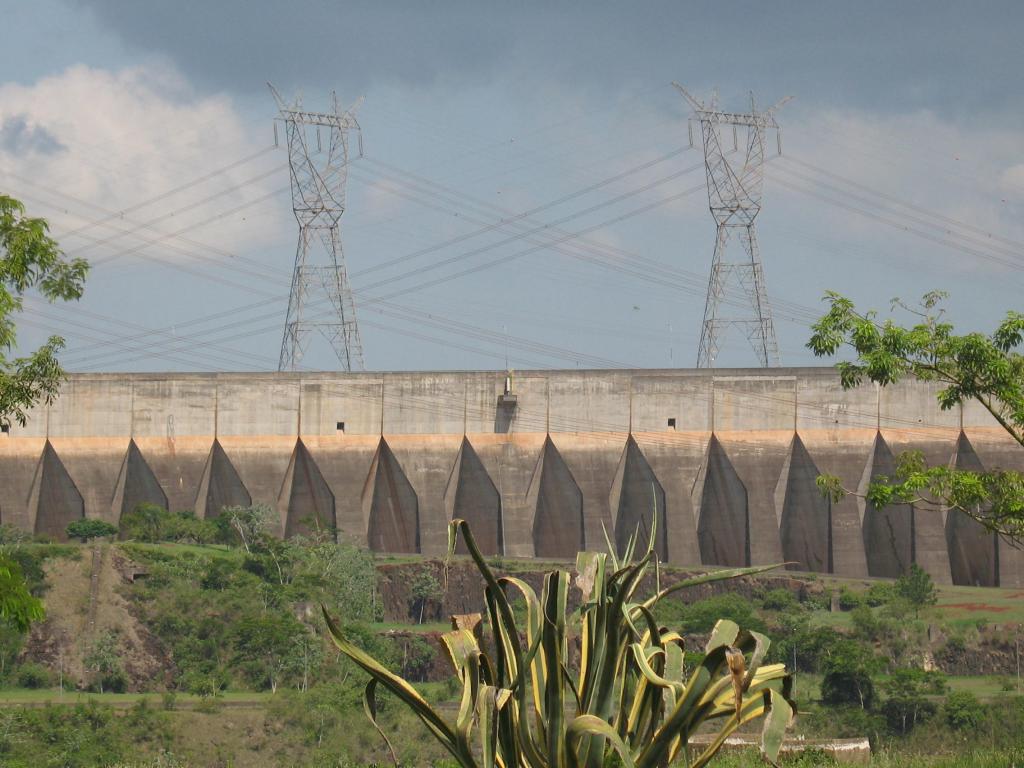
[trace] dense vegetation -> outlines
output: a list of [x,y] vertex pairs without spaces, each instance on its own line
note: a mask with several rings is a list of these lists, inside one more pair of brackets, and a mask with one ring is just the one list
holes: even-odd
[[[106,585],[123,599],[161,662],[159,675],[142,676],[122,651],[130,627],[104,628],[78,642],[83,662],[79,679],[47,652],[52,615],[27,635],[8,620],[0,624],[0,700],[55,703],[40,709],[6,706],[0,709],[0,765],[110,765],[160,759],[163,765],[331,765],[388,760],[379,736],[361,723],[364,674],[332,649],[318,612],[321,601],[340,620],[346,637],[412,681],[427,700],[453,715],[459,698],[456,684],[441,674],[439,636],[444,590],[438,570],[425,560],[378,563],[371,554],[322,533],[283,542],[269,535],[264,508],[236,509],[213,521],[154,508],[127,517],[118,540],[88,538],[89,544],[39,542],[9,527],[0,527],[0,548],[24,575],[31,593],[45,601],[55,585],[46,575],[52,568],[73,563],[87,583],[95,547],[130,564],[140,574],[133,582]],[[947,606],[958,590],[939,589],[917,568],[899,581],[860,583],[787,576],[751,581],[662,601],[656,608],[657,621],[685,633],[687,668],[701,663],[703,643],[716,620],[726,619],[774,638],[766,663],[784,662],[796,672],[797,732],[812,737],[869,736],[879,765],[1001,765],[1024,728],[1024,700],[1012,674],[1013,630],[1005,624],[1024,617],[1013,607],[981,615]],[[420,724],[386,695],[379,696],[379,718],[392,734],[400,760],[408,764],[442,761],[445,753],[428,742]],[[540,585],[529,563],[504,562],[498,565]],[[387,596],[379,589],[383,569],[399,569]],[[944,756],[974,751],[974,762],[939,762]],[[971,666],[1001,657],[1000,675]],[[137,703],[134,692],[150,692],[145,704]],[[516,614],[525,616],[526,604],[512,603]],[[972,673],[963,678],[935,668]]]

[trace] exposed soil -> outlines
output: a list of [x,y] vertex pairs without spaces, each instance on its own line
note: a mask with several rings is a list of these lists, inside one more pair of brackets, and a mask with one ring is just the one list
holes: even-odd
[[118,589],[133,566],[120,552],[103,544],[98,556],[86,553],[78,560],[60,558],[47,561],[45,569],[49,588],[45,600],[47,615],[45,621],[34,625],[22,655],[23,659],[42,663],[59,673],[63,672],[65,688],[85,688],[90,680],[90,673],[85,667],[84,658],[97,638],[108,632],[117,633],[121,660],[128,682],[128,691],[161,689],[173,676],[173,664],[159,640],[135,616],[130,605],[119,593]]

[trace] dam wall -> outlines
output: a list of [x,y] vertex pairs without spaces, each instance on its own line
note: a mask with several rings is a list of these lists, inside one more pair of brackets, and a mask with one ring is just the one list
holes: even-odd
[[930,462],[972,468],[1024,470],[1024,453],[979,405],[940,411],[934,384],[916,381],[843,390],[833,368],[770,369],[471,372],[200,374],[74,374],[54,403],[34,409],[26,426],[14,425],[0,437],[0,521],[60,540],[69,521],[87,516],[115,523],[143,501],[211,517],[224,506],[262,502],[277,511],[280,535],[298,534],[316,525],[336,527],[340,535],[379,552],[444,553],[446,522],[455,516],[468,519],[485,553],[520,558],[570,559],[581,548],[604,548],[604,528],[619,545],[658,514],[656,547],[664,560],[681,566],[792,563],[791,569],[858,577],[896,577],[916,561],[940,583],[1024,587],[1024,555],[959,513],[907,505],[876,509],[853,495],[831,504],[815,487],[818,473],[838,474],[846,487],[863,491],[873,476],[893,473],[901,451],[921,450]]

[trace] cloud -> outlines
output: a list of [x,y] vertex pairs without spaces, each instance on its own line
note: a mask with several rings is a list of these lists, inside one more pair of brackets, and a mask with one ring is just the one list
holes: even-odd
[[1018,129],[995,122],[960,123],[926,110],[895,114],[881,114],[858,110],[817,110],[812,108],[780,114],[779,119],[785,126],[785,155],[767,165],[768,192],[772,205],[771,217],[778,215],[775,200],[780,200],[783,215],[799,222],[802,210],[829,215],[828,231],[835,239],[881,245],[886,252],[915,257],[926,263],[959,272],[978,269],[1002,271],[1022,258],[1021,248],[1007,244],[1007,238],[1024,239],[1024,231],[1011,203],[1022,198],[1021,188],[1013,189],[1013,165],[1024,137]]
[[0,124],[0,150],[16,155],[33,153],[44,154],[53,154],[66,148],[58,139],[43,126],[30,124],[25,114],[11,116]]
[[[218,246],[244,249],[288,219],[287,202],[274,198],[258,208],[245,206],[287,184],[287,171],[273,172],[284,163],[283,153],[269,152],[269,135],[262,147],[230,99],[222,95],[198,96],[177,72],[166,66],[149,65],[117,71],[77,66],[27,85],[0,84],[0,175],[8,192],[22,198],[34,214],[49,217],[56,233],[78,232],[62,243],[67,251],[83,250],[96,259],[142,247],[169,257],[196,251],[198,241],[214,240]],[[216,175],[210,172],[242,158],[252,158]],[[183,231],[189,242],[174,234]]]
[[968,4],[913,2],[736,3],[682,3],[672,0],[631,3],[600,0],[584,3],[558,3],[524,0],[508,3],[450,0],[444,2],[353,0],[326,2],[319,0],[223,0],[201,3],[146,3],[135,0],[68,0],[69,4],[90,13],[100,28],[117,35],[130,50],[167,55],[195,81],[214,88],[253,93],[268,79],[285,87],[332,88],[354,95],[384,84],[419,89],[454,90],[481,83],[520,84],[531,90],[553,81],[570,90],[607,94],[642,83],[662,83],[676,77],[699,89],[717,84],[740,93],[751,87],[768,98],[788,92],[834,104],[879,107],[894,111],[926,107],[967,116],[982,110],[1019,111],[1023,99],[1010,74],[1018,70],[1022,4],[1000,0],[985,14]]
[[403,0],[385,3],[368,0],[333,3],[316,0],[297,0],[284,4],[238,0],[185,4],[138,3],[133,0],[79,0],[73,4],[89,9],[101,24],[117,33],[128,46],[150,53],[157,52],[170,56],[195,82],[250,92],[261,88],[266,79],[288,90],[299,87],[336,88],[346,93],[358,92],[371,83],[401,82],[419,87],[442,80],[464,83],[485,79],[508,52],[514,40],[509,24],[517,14],[494,5],[465,0],[437,4]]

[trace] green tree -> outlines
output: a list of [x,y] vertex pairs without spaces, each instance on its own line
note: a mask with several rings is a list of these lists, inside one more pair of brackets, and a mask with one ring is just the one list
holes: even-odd
[[96,638],[83,658],[84,665],[93,674],[93,684],[97,687],[99,692],[103,693],[105,688],[109,690],[123,690],[125,682],[123,669],[118,651],[118,637],[115,631],[107,631]]
[[945,688],[945,682],[941,674],[928,673],[918,669],[899,669],[894,671],[890,677],[882,686],[887,698],[881,710],[893,732],[903,735],[914,729],[917,725],[935,714],[937,706],[926,697],[930,694],[941,693]]
[[108,522],[96,519],[81,519],[70,522],[66,528],[66,532],[69,538],[78,538],[81,542],[85,543],[94,538],[99,538],[112,536],[118,533],[118,528]]
[[166,512],[160,505],[144,502],[139,504],[130,512],[121,519],[121,531],[124,538],[151,543],[161,541],[163,537]]
[[275,513],[270,507],[264,504],[255,504],[248,506],[238,506],[226,507],[221,511],[220,518],[235,533],[248,554],[252,552],[252,547],[258,543],[260,539],[271,532],[275,525]]
[[949,694],[944,705],[944,713],[947,724],[956,731],[967,731],[975,729],[980,723],[984,715],[984,707],[974,694],[968,691],[959,691]]
[[21,632],[26,632],[31,622],[42,619],[44,615],[42,602],[31,594],[25,581],[21,567],[16,561],[6,555],[0,554],[0,619],[8,621]]
[[288,672],[296,668],[296,654],[301,651],[299,638],[307,632],[306,628],[289,614],[267,614],[262,616],[244,618],[233,628],[232,637],[236,662],[254,685],[268,687],[274,693]]
[[412,613],[417,616],[417,624],[423,624],[426,607],[432,603],[439,604],[444,596],[444,590],[432,571],[429,567],[424,567],[417,570],[412,579],[410,591]]
[[824,675],[821,685],[821,697],[826,704],[841,704],[856,703],[863,709],[872,708],[875,693],[872,675],[878,673],[881,663],[874,653],[859,640],[843,639],[835,643],[820,666]]
[[937,590],[930,574],[914,562],[908,572],[899,577],[896,582],[896,590],[899,596],[908,601],[913,607],[916,616],[920,608],[937,604],[938,597]]
[[294,599],[325,601],[333,609],[340,611],[347,621],[368,622],[379,620],[382,614],[382,606],[377,597],[377,571],[371,552],[344,541],[336,543],[328,532],[320,532],[310,537],[294,536],[287,542],[294,551],[296,573],[291,583],[290,592]]
[[[945,320],[941,304],[947,295],[942,292],[927,293],[916,309],[894,299],[893,306],[909,311],[917,318],[908,328],[891,319],[881,321],[875,311],[859,312],[850,299],[829,291],[825,298],[831,309],[812,326],[813,333],[807,345],[817,356],[834,356],[844,347],[853,350],[854,360],[837,363],[843,388],[853,388],[867,379],[885,387],[908,377],[941,383],[937,401],[942,409],[951,409],[971,400],[982,405],[1013,440],[1024,447],[1024,357],[1019,350],[1024,340],[1024,314],[1010,310],[993,333],[954,334],[953,326]],[[928,466],[920,452],[912,451],[901,454],[893,477],[879,476],[868,487],[867,499],[874,507],[908,503],[957,509],[993,531],[1019,541],[1024,533],[1024,474],[1008,470],[969,471],[945,466]],[[836,501],[848,492],[836,476],[824,475],[817,480],[823,492]]]
[[[13,315],[22,309],[24,295],[33,289],[49,301],[77,300],[82,294],[88,266],[83,259],[66,259],[56,241],[48,235],[48,224],[44,219],[27,217],[22,202],[0,193],[0,426],[8,427],[13,422],[25,425],[30,409],[39,402],[52,403],[64,376],[56,355],[64,346],[63,338],[51,336],[40,348],[25,356],[11,357],[17,341]],[[42,604],[28,593],[16,565],[0,551],[0,618],[7,618],[24,630],[31,621],[43,618]]]
[[49,233],[46,220],[26,216],[24,206],[12,197],[0,194],[0,425],[9,426],[13,420],[24,426],[30,409],[39,402],[53,402],[64,376],[56,356],[65,343],[59,336],[52,336],[36,351],[25,357],[10,358],[9,353],[16,347],[16,328],[12,315],[22,310],[24,294],[34,289],[50,302],[76,300],[82,295],[88,264],[82,259],[67,259]]

